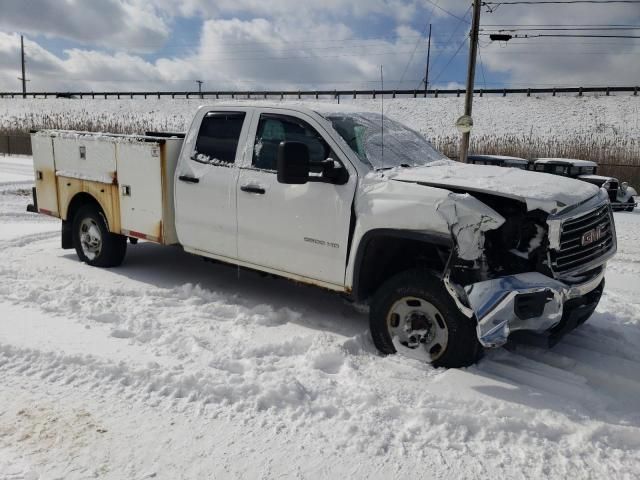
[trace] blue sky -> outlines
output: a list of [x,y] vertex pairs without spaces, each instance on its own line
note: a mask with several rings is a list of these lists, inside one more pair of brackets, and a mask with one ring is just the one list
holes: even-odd
[[[467,0],[330,0],[301,2],[296,0],[157,0],[4,0],[0,26],[0,90],[16,90],[19,86],[19,34],[26,36],[27,68],[32,90],[94,90],[195,89],[195,80],[205,80],[205,89],[264,88],[298,88],[345,89],[378,87],[380,64],[384,67],[386,88],[418,88],[425,73],[427,24],[433,24],[431,85],[439,88],[456,87],[464,84],[471,2]],[[558,85],[633,84],[639,81],[640,40],[530,39],[499,45],[483,37],[476,81],[478,87]],[[601,6],[502,6],[493,13],[483,9],[482,24],[554,25],[619,24],[640,25],[640,5]]]

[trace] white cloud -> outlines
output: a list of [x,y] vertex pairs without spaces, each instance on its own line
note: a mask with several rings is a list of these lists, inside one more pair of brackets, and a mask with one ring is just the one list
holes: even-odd
[[0,18],[0,29],[10,31],[64,38],[86,44],[114,49],[126,49],[132,51],[151,51],[161,46],[171,32],[165,20],[149,2],[142,0],[100,0],[96,1],[80,0],[3,0]]
[[[355,36],[347,26],[339,23],[321,24],[306,22],[276,24],[266,19],[243,20],[208,20],[203,24],[199,46],[179,51],[174,58],[162,58],[152,62],[135,55],[76,49],[66,50],[64,57],[58,57],[35,42],[26,40],[29,89],[33,91],[72,90],[123,90],[194,89],[196,79],[205,81],[205,89],[213,90],[238,89],[289,89],[304,86],[317,89],[378,88],[380,63],[384,65],[387,79],[392,82],[398,78],[404,70],[419,33],[407,26],[397,27],[396,40],[364,40]],[[19,65],[19,35],[0,33],[0,90],[15,90],[18,85],[16,78]],[[409,71],[405,77],[409,79],[421,73],[423,66],[416,64],[419,73]]]
[[[512,83],[524,85],[597,85],[636,84],[640,75],[640,65],[635,60],[640,52],[640,41],[632,39],[564,38],[545,37],[541,38],[514,39],[505,44],[490,43],[487,37],[483,37],[482,43],[488,45],[481,50],[485,65],[494,71],[504,72]],[[574,25],[640,24],[640,7],[636,5],[609,4],[605,5],[579,5],[500,6],[494,13],[483,13],[482,25],[497,24],[512,25],[555,25],[568,27]],[[616,34],[610,31],[521,31],[516,34],[527,34]],[[618,32],[629,35],[632,31]],[[500,27],[483,27],[487,29]]]
[[[92,2],[86,0],[4,0],[0,30],[15,30],[71,39],[88,44],[86,49],[70,49],[59,55],[47,50],[45,41],[34,42],[27,35],[27,64],[30,90],[122,90],[195,89],[195,79],[204,80],[208,90],[309,88],[325,89],[378,88],[380,64],[384,65],[386,86],[390,88],[416,88],[423,75],[426,41],[421,39],[414,57],[410,57],[421,34],[409,25],[416,25],[416,17],[432,10],[435,34],[431,53],[443,63],[457,49],[469,26],[452,18],[445,10],[462,17],[470,3],[460,0],[434,0],[442,9],[436,8],[429,0],[331,0],[302,2],[297,0],[111,0]],[[482,58],[486,73],[502,74],[506,82],[531,85],[550,84],[637,83],[640,73],[637,57],[640,42],[586,42],[566,40],[514,40],[503,49],[483,37]],[[482,24],[511,24],[640,23],[640,9],[636,6],[502,6],[493,13],[482,12]],[[0,33],[0,90],[17,90],[19,72],[19,36]],[[196,15],[203,19],[198,45],[181,45],[176,31],[170,36],[169,27],[179,15]],[[379,25],[383,21],[387,24],[385,38],[372,39],[361,27],[369,23]],[[139,56],[135,53],[155,49],[168,39],[163,58]],[[465,75],[450,67],[439,81],[445,83]],[[466,58],[466,48],[459,53],[458,64]]]
[[362,17],[375,15],[394,18],[400,21],[408,21],[415,15],[418,7],[425,2],[418,0],[333,0],[311,1],[289,0],[156,0],[156,5],[160,6],[164,11],[174,11],[186,16],[198,15],[208,18],[214,18],[224,15],[232,15],[247,14],[253,16],[275,19],[284,17],[313,20],[330,17],[346,18],[351,16]]

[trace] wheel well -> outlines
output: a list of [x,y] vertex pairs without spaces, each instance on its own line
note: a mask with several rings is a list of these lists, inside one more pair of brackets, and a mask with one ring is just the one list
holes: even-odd
[[69,249],[74,248],[73,246],[72,227],[74,218],[79,209],[86,205],[94,205],[99,211],[103,211],[98,201],[91,195],[85,192],[80,192],[73,197],[67,209],[66,220],[63,220],[62,225],[62,249]]
[[358,250],[354,272],[353,295],[357,301],[363,301],[373,295],[380,285],[393,276],[403,271],[418,267],[425,268],[440,273],[444,271],[452,247],[451,238],[410,232],[385,232],[365,235]]

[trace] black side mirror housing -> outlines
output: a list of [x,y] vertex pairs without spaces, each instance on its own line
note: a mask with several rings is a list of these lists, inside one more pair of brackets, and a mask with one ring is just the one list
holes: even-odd
[[277,179],[279,183],[288,184],[304,184],[309,181],[310,165],[310,160],[309,149],[304,143],[298,142],[289,142],[283,141],[278,145],[277,162]]

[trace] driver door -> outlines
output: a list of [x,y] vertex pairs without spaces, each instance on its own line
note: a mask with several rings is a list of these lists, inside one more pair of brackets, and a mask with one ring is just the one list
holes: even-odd
[[[330,137],[321,135],[322,127],[310,117],[303,118],[293,115],[283,115],[280,110],[265,110],[254,119],[253,134],[253,150],[250,163],[241,168],[238,184],[238,255],[240,260],[281,272],[291,277],[297,276],[324,283],[339,289],[343,288],[348,247],[348,239],[352,205],[357,179],[355,169],[346,161],[341,161],[334,152],[339,150]],[[318,182],[295,185],[280,184],[277,180],[276,167],[278,145],[283,141],[305,142],[309,149],[312,162],[330,158],[343,164],[349,173],[349,180],[343,185]]]

